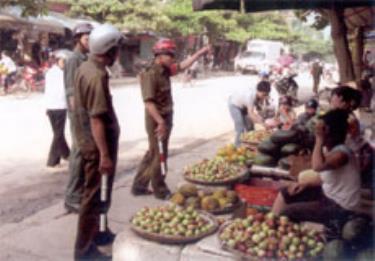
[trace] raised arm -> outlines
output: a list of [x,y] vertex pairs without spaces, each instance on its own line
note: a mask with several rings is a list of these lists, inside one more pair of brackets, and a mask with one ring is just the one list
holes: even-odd
[[203,55],[211,51],[211,47],[212,46],[208,45],[204,47],[203,47],[196,52],[191,56],[187,58],[181,62],[180,63],[180,69],[183,70],[187,69],[188,68],[197,60]]

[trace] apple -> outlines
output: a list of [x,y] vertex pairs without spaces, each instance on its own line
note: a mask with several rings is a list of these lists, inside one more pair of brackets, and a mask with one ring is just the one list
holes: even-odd
[[280,225],[282,226],[286,226],[289,222],[289,218],[285,216],[280,216],[279,221]]
[[264,214],[259,212],[260,213],[256,213],[254,216],[255,220],[260,221],[258,222],[262,222],[264,219]]

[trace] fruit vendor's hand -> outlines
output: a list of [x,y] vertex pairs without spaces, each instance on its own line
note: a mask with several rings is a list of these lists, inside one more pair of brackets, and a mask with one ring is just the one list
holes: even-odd
[[306,185],[304,184],[295,183],[288,186],[288,193],[291,195],[295,195],[299,193],[305,189],[306,187]]
[[160,121],[162,122],[159,122],[155,131],[156,136],[160,139],[164,139],[166,137],[167,131],[167,127],[164,121]]
[[324,137],[325,131],[326,133],[326,128],[324,122],[320,120],[318,121],[317,122],[315,128],[315,134],[316,138],[321,139],[325,138]]

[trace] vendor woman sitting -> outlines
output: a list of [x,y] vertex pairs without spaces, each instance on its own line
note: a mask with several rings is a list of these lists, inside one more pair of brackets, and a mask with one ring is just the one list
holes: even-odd
[[312,168],[320,174],[316,180],[306,184],[297,183],[281,190],[273,206],[273,213],[278,214],[285,215],[296,221],[309,221],[323,223],[330,229],[332,223],[338,224],[340,228],[348,217],[358,207],[360,200],[360,179],[359,170],[352,152],[345,144],[345,140],[348,126],[348,112],[340,109],[330,111],[321,117],[316,127],[315,134],[316,140],[312,157]]

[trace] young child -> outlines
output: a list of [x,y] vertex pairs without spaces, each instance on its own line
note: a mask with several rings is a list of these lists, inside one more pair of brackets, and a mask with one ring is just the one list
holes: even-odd
[[279,109],[274,118],[272,119],[266,120],[265,124],[267,128],[271,129],[274,128],[279,128],[285,130],[289,130],[292,126],[294,123],[296,119],[296,115],[293,109],[292,104],[293,102],[291,97],[289,96],[284,96],[280,98],[279,105]]

